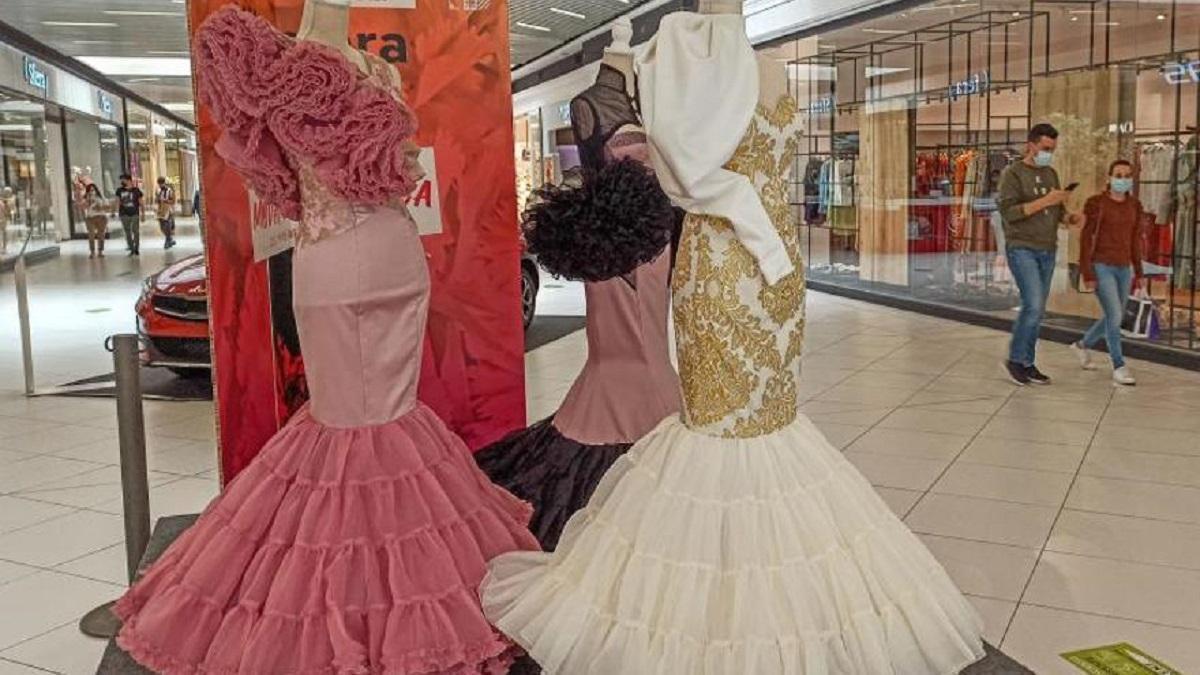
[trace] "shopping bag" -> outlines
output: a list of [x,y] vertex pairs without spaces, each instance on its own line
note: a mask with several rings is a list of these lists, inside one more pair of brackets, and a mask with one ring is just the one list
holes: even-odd
[[1126,303],[1122,323],[1122,331],[1127,337],[1145,339],[1154,339],[1156,333],[1160,331],[1157,309],[1153,300],[1146,294],[1140,292],[1130,295]]

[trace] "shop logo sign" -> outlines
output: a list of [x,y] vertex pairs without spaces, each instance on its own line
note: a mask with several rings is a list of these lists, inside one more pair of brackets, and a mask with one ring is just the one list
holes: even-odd
[[1163,75],[1167,82],[1172,85],[1193,84],[1200,83],[1200,60],[1196,60],[1185,63],[1170,64],[1163,67]]
[[106,117],[112,117],[114,112],[113,100],[103,92],[98,92],[97,97],[98,108],[101,114]]
[[968,78],[952,84],[949,88],[949,95],[952,101],[962,97],[967,97],[983,93],[990,88],[990,72],[983,71],[972,75]]
[[832,114],[836,107],[836,102],[834,96],[825,96],[814,101],[809,111],[814,114]]
[[48,76],[34,60],[27,56],[23,57],[23,71],[26,82],[33,87],[44,92],[49,88]]
[[570,103],[560,103],[558,109],[559,117],[566,123],[570,124],[572,120],[571,113]]

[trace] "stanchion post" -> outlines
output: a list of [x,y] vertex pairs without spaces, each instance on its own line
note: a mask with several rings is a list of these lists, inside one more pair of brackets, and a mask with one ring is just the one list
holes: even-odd
[[19,324],[21,340],[25,390],[26,395],[32,396],[35,392],[35,387],[31,335],[26,265],[23,249],[18,256],[14,268],[14,275],[17,298]]
[[128,578],[133,582],[151,536],[148,477],[145,432],[140,375],[139,338],[134,334],[113,335],[113,355],[117,394],[117,411],[119,427],[120,460],[124,513],[124,523]]
[[[117,408],[127,570],[130,583],[134,581],[151,535],[148,476],[144,419],[140,376],[139,339],[137,335],[123,334],[110,337],[110,347],[113,357],[117,394]],[[113,602],[95,608],[80,620],[80,630],[86,635],[103,638],[113,638],[121,626],[111,610]]]

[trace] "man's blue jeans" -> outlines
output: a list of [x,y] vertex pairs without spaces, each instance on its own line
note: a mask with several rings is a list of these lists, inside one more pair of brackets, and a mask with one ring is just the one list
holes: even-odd
[[1056,259],[1056,252],[1020,247],[1008,247],[1007,252],[1008,265],[1020,291],[1021,308],[1013,329],[1009,360],[1027,367],[1035,365],[1036,346],[1050,291]]
[[1126,303],[1131,290],[1133,279],[1133,270],[1131,266],[1114,266],[1101,263],[1093,263],[1096,279],[1096,294],[1104,313],[1104,317],[1095,323],[1085,335],[1082,341],[1084,347],[1090,347],[1098,343],[1101,338],[1105,338],[1114,370],[1125,366],[1121,342],[1122,337],[1121,328]]

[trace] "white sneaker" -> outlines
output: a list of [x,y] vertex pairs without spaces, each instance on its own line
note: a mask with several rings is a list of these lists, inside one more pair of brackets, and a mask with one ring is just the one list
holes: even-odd
[[1097,369],[1093,362],[1091,352],[1076,341],[1070,344],[1070,350],[1074,353],[1082,369],[1090,371]]
[[1127,366],[1116,369],[1113,373],[1113,380],[1116,385],[1127,386],[1135,386],[1137,381]]

